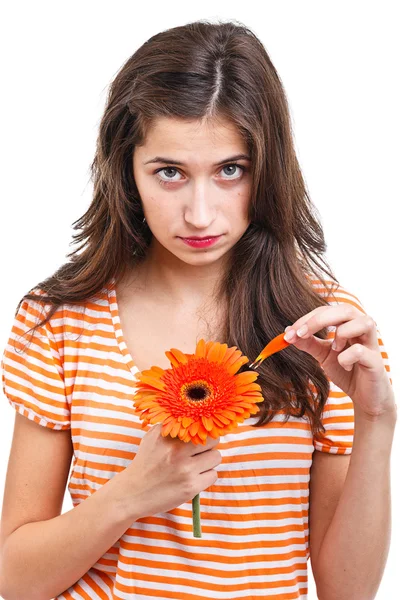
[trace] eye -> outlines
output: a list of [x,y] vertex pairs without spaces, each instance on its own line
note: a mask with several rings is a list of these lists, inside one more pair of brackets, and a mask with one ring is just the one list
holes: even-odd
[[[176,168],[172,167],[166,167],[159,169],[156,172],[155,170],[155,174],[157,174],[164,171],[173,171],[178,172],[178,170]],[[170,177],[166,178],[168,179],[162,179],[161,177],[161,181],[162,183],[170,181],[175,182],[180,180],[174,179],[173,179]]]
[[[246,169],[246,168],[238,164],[234,163],[232,164],[231,164],[223,166],[221,170],[227,169],[230,168],[235,167],[235,172],[237,171],[237,167],[239,167],[239,170],[240,168],[243,174]],[[230,177],[227,179],[235,179],[239,177],[237,177]]]
[[[238,166],[242,173],[242,174],[248,169],[243,166],[236,163],[234,163],[223,166],[220,171],[230,168],[235,167],[234,175],[236,172]],[[157,174],[165,171],[179,173],[178,169],[172,166],[168,166],[157,170],[154,174]],[[166,179],[159,177],[160,183],[163,185],[180,181],[180,179],[174,179],[168,176]],[[242,175],[240,176],[223,178],[227,180],[233,180],[240,179]]]

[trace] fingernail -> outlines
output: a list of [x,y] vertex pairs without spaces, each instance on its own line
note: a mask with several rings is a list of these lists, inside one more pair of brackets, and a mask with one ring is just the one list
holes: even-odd
[[307,325],[303,325],[300,329],[297,330],[297,334],[300,338],[308,332],[308,327]]
[[286,332],[284,336],[284,339],[289,342],[290,341],[294,338],[296,334],[295,330],[291,330],[291,331]]

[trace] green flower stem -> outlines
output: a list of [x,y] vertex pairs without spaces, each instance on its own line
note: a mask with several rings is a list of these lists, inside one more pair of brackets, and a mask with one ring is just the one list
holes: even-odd
[[193,537],[201,538],[202,536],[201,532],[200,509],[200,494],[197,494],[192,500],[192,510],[193,532]]

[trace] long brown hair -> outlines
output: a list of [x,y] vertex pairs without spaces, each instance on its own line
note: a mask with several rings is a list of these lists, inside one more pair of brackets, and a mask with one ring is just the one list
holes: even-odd
[[[219,296],[228,300],[224,342],[237,347],[253,361],[266,343],[290,324],[316,307],[326,305],[337,281],[324,257],[326,245],[318,214],[309,197],[294,149],[288,104],[282,83],[262,43],[250,29],[236,21],[214,23],[202,20],[166,30],[151,37],[123,65],[110,85],[106,106],[101,120],[94,159],[91,165],[91,176],[94,186],[92,202],[84,215],[73,223],[73,228],[82,231],[72,236],[79,246],[66,256],[71,259],[49,277],[30,290],[20,301],[32,299],[52,306],[45,318],[32,329],[44,325],[61,304],[82,304],[109,284],[113,277],[117,284],[129,269],[144,258],[152,236],[144,217],[141,201],[133,176],[132,155],[134,147],[143,143],[152,124],[159,116],[196,120],[227,118],[236,126],[246,142],[252,162],[252,186],[249,207],[250,226],[232,250],[230,265],[220,283]],[[267,424],[278,411],[299,417],[308,416],[314,434],[325,430],[321,421],[321,414],[329,392],[329,383],[320,365],[312,356],[293,347],[289,347],[265,361],[258,369],[264,399],[256,426]],[[324,294],[313,285],[314,277],[323,286]],[[326,339],[327,332],[324,328],[317,336]]]

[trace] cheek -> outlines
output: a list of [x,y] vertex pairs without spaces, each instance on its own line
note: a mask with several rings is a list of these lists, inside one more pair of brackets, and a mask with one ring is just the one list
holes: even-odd
[[250,190],[242,191],[237,193],[235,205],[235,210],[236,216],[240,219],[244,221],[249,221],[248,212],[249,204],[250,200],[249,195],[250,197]]
[[146,214],[148,215],[148,219],[154,228],[161,232],[165,231],[165,227],[176,219],[177,215],[174,214],[173,208],[174,204],[169,200],[168,202],[162,201],[155,196],[151,196],[144,202]]

